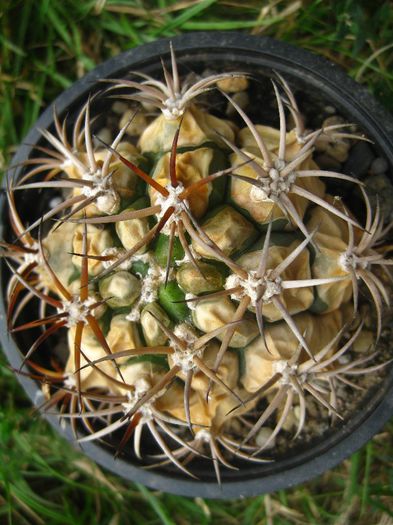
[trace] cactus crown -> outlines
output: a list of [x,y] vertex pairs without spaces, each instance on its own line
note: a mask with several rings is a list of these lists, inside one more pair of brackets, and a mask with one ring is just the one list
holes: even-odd
[[[37,156],[25,161],[21,178],[8,180],[7,195],[14,240],[1,242],[3,257],[11,273],[7,291],[9,331],[33,333],[31,347],[24,350],[23,364],[30,366],[30,375],[46,384],[44,409],[61,405],[61,418],[69,420],[77,441],[107,440],[116,430],[122,432],[115,454],[130,452],[144,465],[162,466],[171,463],[193,477],[192,461],[211,459],[219,483],[222,468],[237,468],[245,461],[270,462],[288,437],[304,435],[310,418],[333,422],[344,417],[347,391],[363,389],[360,378],[385,366],[375,348],[383,332],[383,303],[389,304],[391,276],[387,231],[378,203],[374,210],[363,183],[350,175],[320,168],[313,157],[316,149],[338,141],[348,148],[365,137],[345,130],[347,123],[309,131],[288,83],[278,74],[272,82],[280,128],[270,127],[250,119],[244,106],[249,80],[245,73],[218,73],[194,80],[181,79],[171,45],[171,73],[163,63],[164,82],[135,72],[137,80],[115,79],[107,90],[87,100],[78,114],[72,129],[54,113],[54,132],[41,130],[47,146],[36,146]],[[94,136],[91,112],[97,99],[109,96],[127,101],[120,129],[109,142],[100,131]],[[37,220],[25,225],[16,203],[18,192],[60,192],[62,197]],[[357,218],[346,204],[328,193],[331,180],[350,184],[364,204],[365,219]],[[232,120],[216,116],[199,101],[212,88],[227,103]],[[65,334],[68,342],[68,358],[63,363],[53,353],[42,366],[42,354]],[[36,319],[24,321],[28,308],[37,308]]]

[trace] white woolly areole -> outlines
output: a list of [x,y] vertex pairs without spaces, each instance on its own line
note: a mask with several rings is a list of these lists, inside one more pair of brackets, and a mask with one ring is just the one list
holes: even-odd
[[174,347],[174,352],[171,356],[174,364],[180,367],[183,373],[187,373],[189,371],[197,368],[193,360],[194,356],[201,357],[205,348],[194,349],[194,345],[198,339],[197,335],[191,327],[185,323],[183,323],[176,326],[173,333],[184,342],[187,344],[187,349],[184,350],[176,345],[176,343],[172,342],[172,346]]
[[195,440],[200,441],[207,443],[209,443],[211,440],[211,433],[209,430],[205,429],[200,429],[195,435]]
[[120,200],[118,193],[114,189],[106,190],[105,195],[100,195],[95,202],[96,207],[103,213],[110,214],[114,213],[118,208]]
[[183,98],[182,94],[176,92],[173,97],[169,97],[163,102],[163,106],[162,113],[166,120],[175,120],[182,116],[185,110],[187,101]]
[[[126,252],[126,250],[115,247],[109,247],[102,252],[102,256],[114,256],[114,259],[106,261],[102,261],[102,266],[106,269],[113,265],[113,263],[122,257]],[[122,262],[115,270],[130,270],[133,261],[129,258]]]
[[261,188],[253,185],[251,187],[250,193],[250,197],[251,201],[256,203],[263,202],[273,202],[272,199],[268,198],[267,194],[264,189]]
[[29,249],[34,250],[34,253],[24,253],[23,256],[23,260],[26,265],[29,265],[33,263],[38,263],[36,264],[41,265],[43,264],[43,260],[40,252],[38,243],[36,242],[35,241],[33,245],[28,247]]
[[290,385],[293,389],[292,383],[290,379],[291,376],[296,376],[297,382],[303,383],[306,379],[305,374],[299,374],[298,369],[298,365],[296,364],[291,365],[285,360],[278,360],[273,362],[273,375],[277,373],[281,374],[281,378],[279,379],[278,384],[283,385]]
[[122,404],[122,406],[129,405],[131,409],[139,399],[145,395],[151,387],[151,383],[144,377],[139,377],[134,383],[134,391],[127,391],[126,395],[128,400],[128,401]]
[[201,352],[189,351],[175,350],[171,357],[174,365],[180,367],[182,372],[186,374],[191,370],[193,370],[197,368],[193,360],[195,355],[200,356]]
[[[138,424],[143,424],[148,422],[152,420],[153,418],[153,412],[151,406],[151,402],[147,402],[142,405],[138,410],[142,415],[142,417],[139,422]],[[127,403],[122,403],[122,407],[125,414],[126,414],[132,411],[136,403],[129,403],[125,402]]]
[[198,336],[191,326],[186,323],[182,323],[177,325],[174,329],[174,333],[178,338],[183,340],[187,345],[192,346],[195,344],[198,339]]
[[131,311],[127,314],[126,319],[132,322],[139,322],[141,316],[141,312],[140,309],[144,306],[138,301],[133,307]]
[[[156,264],[154,256],[151,253],[147,252],[146,252],[141,254],[137,253],[133,255],[133,262],[136,261],[140,261],[144,263],[147,263],[151,265]],[[139,274],[140,276],[142,275],[140,274]]]
[[76,325],[77,323],[82,322],[86,325],[87,319],[87,315],[91,314],[90,307],[97,302],[95,298],[91,297],[82,302],[78,297],[74,297],[71,301],[62,301],[62,308],[58,308],[58,313],[62,313],[66,312],[68,313],[66,326],[70,328]]
[[65,378],[63,383],[64,387],[70,390],[74,389],[76,386],[76,380],[74,375],[72,374],[67,374]]
[[[241,291],[231,294],[232,299],[238,300],[246,296],[250,298],[253,305],[254,305],[260,300],[265,304],[271,302],[271,298],[282,293],[282,280],[279,276],[273,280],[269,279],[270,271],[269,269],[262,278],[257,277],[257,272],[252,270],[248,272],[247,279],[243,279],[236,274],[231,274],[226,280],[225,285],[225,289],[229,289],[239,287],[243,288]],[[261,295],[262,290],[263,290],[263,294]]]
[[[150,266],[147,273],[143,278],[141,275],[141,291],[137,302],[133,306],[128,315],[127,313],[126,319],[133,322],[138,322],[140,319],[142,309],[145,305],[153,302],[157,299],[159,286],[165,281],[165,271],[155,261],[154,257],[150,256],[143,256],[138,256],[138,260],[143,260],[143,262],[149,262]],[[169,277],[170,278],[172,272],[170,272]]]
[[169,196],[164,196],[160,193],[156,191],[156,204],[161,206],[161,211],[156,215],[159,222],[170,207],[175,208],[162,230],[163,233],[168,234],[170,233],[170,227],[173,222],[178,222],[179,216],[186,208],[187,200],[181,199],[179,197],[184,190],[184,186],[180,181],[175,189],[171,184],[166,184],[166,189],[169,193]]
[[[72,158],[66,157],[62,163],[59,166],[62,171],[66,171],[68,167],[69,168],[73,166],[77,167],[78,169],[78,165],[71,159]],[[81,175],[83,175],[82,173]]]
[[[121,404],[125,414],[132,411],[137,402],[149,391],[152,385],[145,377],[141,377],[135,381],[134,386],[135,388],[133,392],[128,391],[127,394],[128,401]],[[152,403],[154,402],[157,397],[159,397],[160,393],[155,394],[149,401],[143,404],[138,410],[142,415],[139,425],[145,423],[153,419]]]
[[297,177],[297,172],[292,172],[285,176],[285,177],[280,174],[280,170],[284,167],[279,162],[281,161],[276,161],[278,167],[271,168],[268,173],[268,177],[258,178],[258,186],[253,185],[250,192],[250,199],[254,202],[276,201],[279,197],[281,193],[289,193]]
[[267,277],[265,280],[265,285],[266,287],[262,297],[262,302],[266,304],[270,302],[272,297],[279,295],[282,291],[282,280],[279,276],[277,278],[273,280],[269,280]]
[[98,169],[94,172],[88,171],[83,174],[83,180],[90,181],[93,183],[93,187],[87,186],[82,186],[82,194],[89,198],[97,196],[97,200],[95,202],[96,207],[103,213],[110,214],[114,212],[118,207],[120,200],[118,193],[114,189],[112,185],[112,179],[111,174],[104,176],[101,169]]
[[368,269],[369,265],[368,261],[365,260],[353,253],[348,251],[340,254],[339,259],[339,264],[342,269],[347,272],[350,272],[351,270],[355,270],[359,268],[364,269]]

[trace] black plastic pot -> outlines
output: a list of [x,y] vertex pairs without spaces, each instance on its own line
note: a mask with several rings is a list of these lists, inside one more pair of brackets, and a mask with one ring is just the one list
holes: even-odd
[[[362,408],[336,430],[319,442],[308,444],[287,457],[265,465],[247,465],[239,471],[222,470],[223,484],[221,488],[216,483],[212,469],[207,472],[204,465],[198,473],[203,481],[195,481],[172,469],[144,470],[132,458],[114,460],[112,449],[90,443],[83,445],[83,452],[99,464],[124,478],[144,484],[152,488],[181,495],[214,498],[229,498],[250,496],[293,486],[310,479],[331,468],[358,449],[377,432],[393,413],[393,369],[371,394]],[[186,34],[172,39],[178,61],[185,70],[199,70],[207,68],[250,71],[256,76],[268,74],[275,70],[284,75],[288,82],[321,99],[324,104],[333,105],[348,120],[357,124],[375,144],[376,151],[385,157],[393,168],[393,119],[367,92],[364,88],[354,82],[339,68],[322,58],[284,43],[267,38],[254,37],[236,33],[220,33],[211,32]],[[104,78],[119,78],[131,70],[160,75],[160,58],[169,59],[169,40],[161,40],[123,53],[99,66],[59,96],[55,102],[58,114],[63,116],[84,101],[90,92],[95,90],[97,80]],[[48,107],[25,139],[25,144],[20,147],[13,160],[14,165],[31,155],[32,149],[30,145],[38,143],[42,138],[37,128],[47,128],[53,125],[52,107]],[[17,369],[21,363],[21,354],[15,341],[6,332],[4,296],[4,282],[1,282],[0,326],[2,343],[11,366]],[[34,404],[39,404],[43,398],[39,385],[27,377],[18,375],[18,379]],[[55,429],[70,441],[74,441],[68,426],[60,426],[58,417],[44,415]],[[0,237],[6,235],[8,226],[5,220],[1,226]],[[2,199],[0,211],[5,219],[4,203]]]

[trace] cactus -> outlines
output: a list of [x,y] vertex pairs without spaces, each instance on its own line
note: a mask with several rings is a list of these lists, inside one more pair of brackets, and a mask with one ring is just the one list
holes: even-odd
[[[248,74],[238,72],[217,74],[191,82],[181,79],[171,46],[171,72],[164,67],[164,82],[136,73],[133,80],[117,79],[106,81],[109,87],[85,102],[71,128],[54,113],[55,132],[41,131],[48,146],[36,146],[37,156],[25,161],[21,178],[9,179],[6,192],[15,242],[1,242],[2,254],[11,274],[7,291],[9,332],[28,332],[34,334],[31,346],[22,352],[31,377],[43,381],[46,400],[42,408],[61,406],[61,418],[69,421],[78,442],[108,439],[115,430],[123,432],[115,454],[131,451],[141,464],[158,467],[171,463],[192,477],[192,461],[210,458],[219,483],[222,468],[237,468],[243,461],[262,462],[274,460],[277,437],[298,439],[308,426],[310,404],[317,404],[319,417],[334,423],[341,415],[343,391],[362,388],[355,378],[387,366],[374,348],[382,336],[384,301],[388,307],[391,283],[388,231],[378,206],[373,211],[362,182],[344,174],[320,169],[313,158],[314,148],[339,141],[368,140],[363,136],[345,131],[346,123],[309,131],[287,81],[277,74],[271,82],[277,105],[279,130],[252,120],[228,93],[248,87]],[[97,99],[110,96],[129,101],[132,115],[108,145],[92,133],[94,121],[90,114]],[[16,203],[19,191],[61,192],[62,199],[29,225],[24,224]],[[352,184],[364,201],[364,218],[358,216],[342,201],[329,194],[329,178]],[[214,115],[199,101],[210,89],[221,90],[222,99],[231,106],[234,122]],[[371,343],[360,357],[353,348],[365,333],[370,335],[373,315],[377,320]],[[126,132],[139,110],[145,127],[135,143]],[[46,352],[65,338],[69,347],[66,363]],[[38,306],[36,319],[25,321],[25,312]]]

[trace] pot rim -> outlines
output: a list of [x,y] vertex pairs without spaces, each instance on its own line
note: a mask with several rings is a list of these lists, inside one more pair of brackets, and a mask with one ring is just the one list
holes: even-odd
[[[85,98],[99,79],[112,77],[121,70],[129,70],[131,63],[134,71],[159,57],[167,58],[169,54],[169,42],[172,41],[178,57],[207,54],[217,59],[225,57],[233,62],[241,58],[249,64],[258,62],[261,67],[274,69],[308,82],[341,108],[350,108],[355,121],[367,130],[367,135],[377,142],[392,167],[393,163],[393,119],[368,92],[365,88],[348,77],[344,71],[324,58],[269,37],[257,37],[236,32],[195,32],[156,41],[125,52],[104,62],[57,97],[38,119],[13,158],[12,165],[17,164],[29,155],[32,146],[42,138],[38,128],[48,128],[53,122],[53,106],[61,114],[68,108]],[[307,450],[296,457],[278,461],[278,472],[272,472],[258,478],[257,468],[245,470],[243,478],[236,479],[236,475],[223,476],[224,481],[221,487],[214,481],[196,481],[176,473],[167,474],[157,470],[146,470],[123,459],[114,459],[112,450],[90,442],[84,444],[83,451],[91,458],[105,468],[129,480],[139,482],[154,489],[185,496],[212,498],[224,498],[247,497],[290,487],[308,480],[335,466],[366,443],[388,420],[393,413],[393,368],[384,382],[380,393],[372,398],[367,415],[359,414],[341,427],[319,445],[312,447],[313,455]],[[1,274],[0,324],[1,340],[6,355],[12,367],[19,370],[22,358],[15,341],[7,334],[5,306],[3,296],[4,282]],[[17,378],[35,406],[43,399],[42,393],[36,382],[29,378],[17,374]],[[57,417],[43,413],[45,417],[58,433],[76,446],[70,427],[61,426]],[[2,194],[0,202],[0,213],[4,216],[5,198]],[[6,228],[3,222],[0,226],[0,238]],[[349,427],[354,427],[355,431],[349,433]]]

